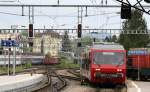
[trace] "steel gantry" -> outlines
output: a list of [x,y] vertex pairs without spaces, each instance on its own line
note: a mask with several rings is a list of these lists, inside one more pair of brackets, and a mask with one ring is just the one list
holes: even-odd
[[[123,31],[123,29],[82,29],[84,33],[100,34],[106,34],[104,33],[113,34],[150,34],[150,30],[144,31],[146,30],[142,31],[136,30],[131,30]],[[64,33],[66,31],[69,33],[76,33],[77,29],[34,29],[34,33],[36,34],[37,33],[42,33],[48,31],[53,31],[59,33]],[[12,29],[0,29],[0,32],[1,34],[14,33],[12,32],[17,33],[21,33],[23,31],[28,32],[28,29],[14,29],[16,30]]]
[[[31,21],[32,20],[33,22],[34,18],[34,13],[33,15],[34,12],[34,7],[77,7],[79,9],[85,8],[86,10],[86,14],[87,12],[87,8],[93,7],[106,8],[121,8],[121,5],[60,5],[59,3],[56,5],[52,5],[42,4],[44,5],[37,4],[31,5],[33,4],[0,4],[0,7],[22,7],[22,15],[24,15],[24,7],[29,7],[29,11],[33,12],[31,13],[32,15],[29,15],[30,19],[28,20]],[[133,4],[134,3],[129,3],[133,1],[129,0],[115,0],[121,3],[122,4],[124,4],[129,5],[129,6],[144,12],[150,15],[150,8],[149,10],[150,6],[150,5],[142,5],[141,2],[145,0],[136,0],[137,2]]]
[[[40,4],[39,5],[38,4],[31,5],[31,4],[23,4],[22,6],[21,4],[0,4],[0,7],[84,7],[85,9],[86,7],[101,7],[101,8],[120,8],[121,7],[121,5],[46,5],[46,4],[40,5]],[[150,6],[149,5],[143,5],[144,8],[150,8]],[[134,7],[142,7],[138,5]],[[125,3],[125,4],[128,4],[128,3]],[[117,0],[120,1],[120,0]],[[124,3],[124,2],[123,3]]]

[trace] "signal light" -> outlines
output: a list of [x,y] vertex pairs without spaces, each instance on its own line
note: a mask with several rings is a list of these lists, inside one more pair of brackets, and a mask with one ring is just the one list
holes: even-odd
[[[33,36],[33,24],[29,24],[29,37],[34,37]],[[29,46],[32,47],[33,46],[33,42],[29,42]],[[33,38],[31,38],[31,39],[32,39]]]
[[80,24],[78,24],[78,38],[81,38],[82,34],[82,25]]
[[122,4],[121,7],[121,19],[130,19],[131,17],[131,6],[130,5]]
[[150,3],[150,0],[143,0],[147,3]]
[[33,37],[33,24],[29,24],[29,37]]

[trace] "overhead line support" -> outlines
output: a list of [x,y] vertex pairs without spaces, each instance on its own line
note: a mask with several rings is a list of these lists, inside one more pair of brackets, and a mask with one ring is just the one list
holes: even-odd
[[[142,12],[144,12],[150,15],[150,10],[146,11],[145,8],[150,8],[149,4],[148,6],[142,5],[141,2],[142,0],[139,1],[137,0],[137,3],[134,4],[131,4],[128,0],[126,0],[127,2],[124,2],[124,0],[115,0],[123,4],[129,5],[129,6],[138,10],[142,11]],[[138,4],[139,4],[139,5]],[[138,5],[138,6],[137,6]]]
[[[119,8],[122,6],[118,5],[31,5],[25,4],[27,5],[23,4],[25,5],[13,4],[0,4],[0,7],[95,7],[108,8]],[[146,5],[142,7],[149,8],[150,6]],[[120,2],[122,1],[118,0],[116,0]],[[138,7],[140,7],[139,5]]]

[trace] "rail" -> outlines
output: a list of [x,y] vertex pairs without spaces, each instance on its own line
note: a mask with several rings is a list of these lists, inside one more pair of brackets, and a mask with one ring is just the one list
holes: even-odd
[[[56,71],[51,69],[50,74],[54,74],[56,78],[57,77],[60,80],[60,82],[59,81],[54,81],[54,83],[51,83],[52,92],[56,91],[57,92],[63,89],[63,88],[67,86],[67,83],[66,80],[55,72]],[[50,81],[53,82],[52,80]],[[52,77],[51,75],[50,76]],[[52,79],[52,78],[51,79]]]

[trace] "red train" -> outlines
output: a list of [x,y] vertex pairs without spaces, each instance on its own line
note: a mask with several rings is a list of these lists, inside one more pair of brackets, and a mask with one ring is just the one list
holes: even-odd
[[45,55],[45,57],[43,61],[43,64],[48,65],[50,65],[59,64],[58,59],[58,57],[51,56],[47,55]]
[[126,76],[126,50],[124,50],[123,46],[118,44],[112,44],[105,43],[101,44],[94,44],[93,46],[89,47],[86,48],[82,54],[82,58],[80,71],[81,77],[81,84],[82,84],[86,81],[88,81],[92,83],[105,84],[110,84],[123,85],[125,84]]
[[127,64],[128,64],[127,72],[127,76],[135,79],[137,78],[141,80],[148,80],[146,79],[150,78],[150,49],[148,48],[133,48],[129,50],[128,53],[128,60]]

